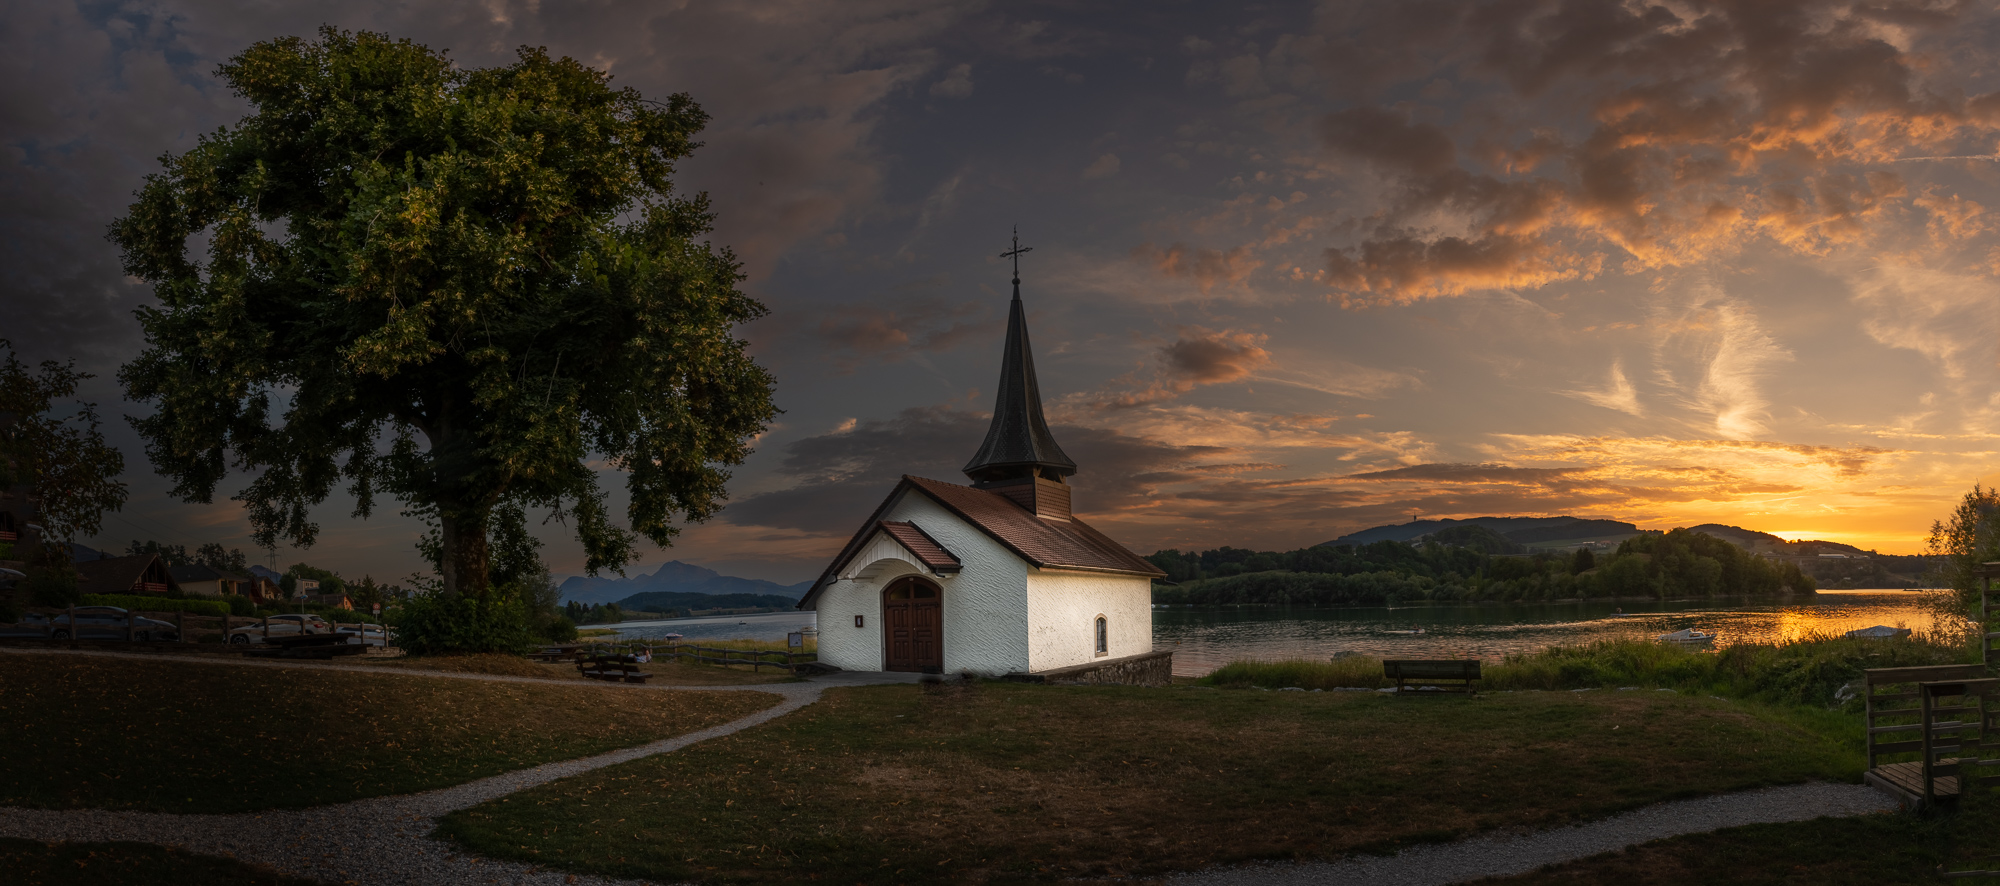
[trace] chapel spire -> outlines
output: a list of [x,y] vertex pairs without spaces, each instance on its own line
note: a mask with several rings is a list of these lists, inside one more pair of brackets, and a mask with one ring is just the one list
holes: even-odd
[[[963,470],[978,487],[1000,492],[1043,516],[1069,518],[1068,488],[1062,479],[1076,472],[1078,468],[1054,440],[1044,417],[1033,362],[1023,303],[1020,297],[1019,256],[1031,249],[1020,246],[1017,232],[1011,250],[1001,255],[1014,260],[1013,295],[993,417],[982,446]],[[1037,492],[1045,484],[1059,489]]]

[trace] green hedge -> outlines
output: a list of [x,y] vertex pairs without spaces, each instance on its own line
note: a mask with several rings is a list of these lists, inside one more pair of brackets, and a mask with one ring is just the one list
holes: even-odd
[[223,616],[231,614],[230,606],[223,601],[179,598],[167,598],[133,595],[109,595],[90,594],[82,596],[82,605],[114,606],[135,611],[180,612],[209,616]]

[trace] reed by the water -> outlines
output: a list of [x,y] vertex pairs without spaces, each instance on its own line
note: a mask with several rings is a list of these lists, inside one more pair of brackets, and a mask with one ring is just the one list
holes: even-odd
[[[1853,701],[1863,669],[1941,664],[1966,661],[1971,650],[1954,636],[1926,634],[1898,640],[1865,640],[1818,635],[1778,644],[1740,644],[1712,652],[1638,640],[1611,640],[1573,646],[1558,646],[1537,653],[1508,656],[1503,663],[1485,665],[1479,687],[1487,691],[1621,688],[1669,689],[1780,703],[1838,707]],[[1236,661],[1200,679],[1204,685],[1311,689],[1384,688],[1394,684],[1384,678],[1380,659],[1365,656],[1349,656],[1330,660]]]

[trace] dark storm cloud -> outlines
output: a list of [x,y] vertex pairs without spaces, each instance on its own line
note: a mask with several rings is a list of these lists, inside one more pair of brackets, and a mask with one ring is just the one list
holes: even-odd
[[0,33],[0,68],[9,84],[0,99],[0,295],[6,306],[6,335],[33,355],[78,356],[102,371],[129,356],[139,341],[131,310],[151,298],[148,289],[123,277],[116,252],[102,237],[162,153],[186,151],[199,134],[231,124],[249,110],[212,77],[217,64],[257,41],[289,35],[309,36],[321,25],[383,31],[447,51],[462,65],[482,66],[510,62],[516,45],[540,45],[612,72],[617,82],[653,97],[688,91],[713,115],[701,150],[682,166],[681,186],[713,193],[719,209],[717,241],[732,246],[756,284],[788,248],[879,202],[882,172],[874,138],[882,102],[931,73],[938,60],[928,43],[963,17],[970,5],[889,0],[849,3],[688,3],[612,2],[583,6],[509,2],[274,7],[226,0],[193,0],[181,3],[35,4],[8,12],[9,26]]
[[[991,416],[940,408],[912,408],[889,420],[863,422],[847,431],[801,439],[785,446],[779,472],[798,481],[792,488],[750,496],[728,506],[721,519],[733,523],[828,533],[851,532],[906,473],[951,482],[966,482],[960,470],[982,440]],[[1162,486],[1194,480],[1217,468],[1200,464],[1228,453],[1220,447],[1179,445],[1122,434],[1109,429],[1056,425],[1051,430],[1081,470],[1071,478],[1078,513],[1087,514],[1139,508]]]
[[788,325],[806,327],[798,336],[842,373],[850,373],[866,363],[898,363],[916,354],[944,352],[989,335],[999,328],[999,320],[991,304],[984,302],[952,302],[939,298],[905,298],[843,304],[820,308],[805,308],[795,313]]
[[[1880,165],[1911,152],[1979,154],[1989,149],[1996,125],[1984,111],[1992,95],[1965,96],[1964,69],[1937,64],[1954,53],[1983,60],[1990,47],[1976,45],[1986,24],[1961,29],[1973,11],[1967,3],[1857,3],[1844,0],[1705,0],[1669,6],[1542,0],[1454,4],[1347,4],[1322,19],[1327,71],[1352,71],[1350,50],[1395,34],[1401,42],[1365,53],[1395,75],[1371,78],[1370,103],[1322,116],[1317,133],[1332,156],[1365,162],[1397,185],[1358,243],[1326,250],[1323,281],[1344,293],[1394,300],[1595,277],[1610,268],[1679,267],[1731,251],[1759,235],[1798,252],[1817,255],[1851,247],[1904,249],[1883,228],[1903,210],[1922,211],[1898,172]],[[1473,93],[1473,101],[1456,110],[1386,99],[1420,92]],[[1958,243],[1934,240],[1924,247],[1950,253]]]

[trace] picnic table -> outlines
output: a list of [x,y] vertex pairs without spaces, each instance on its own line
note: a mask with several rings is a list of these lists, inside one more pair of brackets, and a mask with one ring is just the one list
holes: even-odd
[[619,682],[642,684],[653,675],[640,670],[640,662],[633,655],[589,655],[577,657],[578,670],[585,678]]
[[544,662],[556,662],[570,659],[581,646],[577,644],[544,646],[532,656]]

